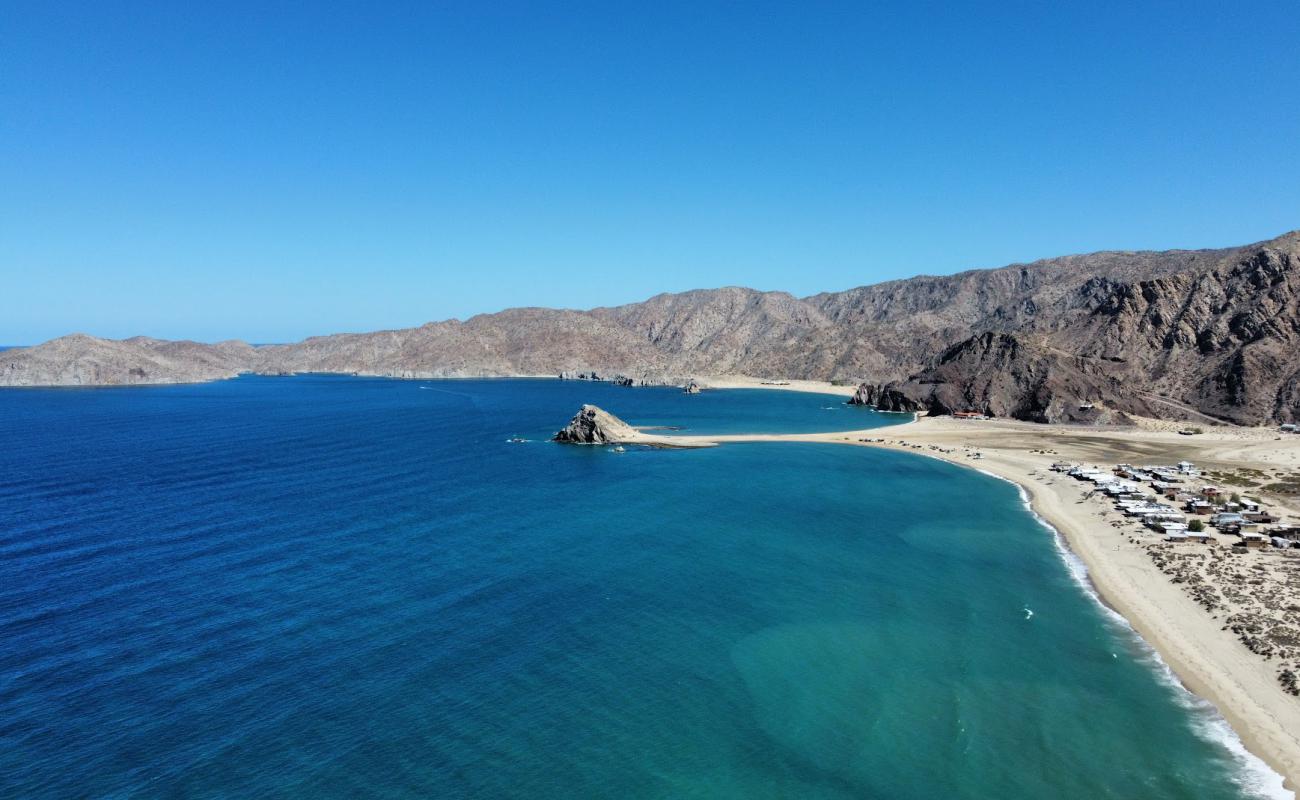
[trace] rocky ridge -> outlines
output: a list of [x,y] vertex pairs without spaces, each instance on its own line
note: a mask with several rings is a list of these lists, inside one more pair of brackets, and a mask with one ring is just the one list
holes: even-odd
[[255,360],[254,348],[245,343],[236,341],[208,344],[186,341],[168,341],[139,337],[123,340],[107,340],[79,333],[62,337],[33,348],[16,349],[0,352],[0,386],[84,386],[194,383],[230,378],[248,370],[248,365]]
[[686,376],[738,374],[796,379],[860,381],[862,401],[890,410],[973,411],[1039,421],[1108,422],[1130,414],[1247,424],[1300,420],[1300,231],[1257,244],[1219,250],[1093,253],[939,277],[923,276],[804,298],[734,287],[659,295],[641,303],[583,311],[524,308],[399,330],[314,337],[299,343],[254,348],[236,341],[214,345],[141,339],[113,341],[78,335],[0,354],[0,385],[85,385],[213,380],[245,372],[268,374],[330,372],[417,378],[551,375],[643,385],[683,385]]

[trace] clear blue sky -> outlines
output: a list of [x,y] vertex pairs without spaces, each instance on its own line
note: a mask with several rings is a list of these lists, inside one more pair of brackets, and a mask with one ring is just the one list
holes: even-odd
[[95,334],[284,341],[315,333],[407,326],[519,305],[586,307],[639,300],[658,292],[735,284],[807,294],[922,273],[941,273],[1095,249],[1224,246],[1270,237],[1300,226],[1300,11],[1296,3],[793,3],[301,3],[16,3],[0,0],[0,344],[32,343],[77,329]]

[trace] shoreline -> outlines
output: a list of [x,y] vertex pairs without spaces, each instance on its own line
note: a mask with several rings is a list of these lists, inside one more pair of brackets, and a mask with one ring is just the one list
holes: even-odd
[[[1260,704],[1252,698],[1247,702],[1220,689],[1214,673],[1214,666],[1197,657],[1196,643],[1171,626],[1159,624],[1160,609],[1142,606],[1124,588],[1121,577],[1111,574],[1111,564],[1103,566],[1104,559],[1067,516],[1050,514],[1034,501],[1041,496],[1028,481],[1022,482],[1001,474],[947,459],[941,459],[1011,483],[1016,486],[1026,507],[1038,523],[1051,532],[1066,555],[1074,556],[1083,567],[1083,574],[1077,577],[1100,605],[1118,618],[1152,653],[1183,691],[1210,705],[1239,741],[1246,752],[1282,779],[1282,788],[1295,794],[1295,765],[1286,751],[1294,748],[1296,741],[1287,742],[1287,729],[1270,725],[1261,726],[1257,712]],[[1179,596],[1192,606],[1189,599],[1179,591]],[[1164,584],[1173,588],[1162,574]],[[1201,610],[1193,607],[1190,613]]]
[[[543,380],[611,384],[606,380],[593,380],[582,378],[562,378],[558,373],[532,374],[440,375],[402,371],[409,374],[396,374],[391,372],[339,371],[307,371],[287,373],[245,371],[221,376],[151,382],[129,382],[0,384],[0,389],[48,389],[71,388],[75,389],[141,387],[190,386],[234,380],[243,377],[282,378],[319,376],[340,377],[374,378],[398,381]],[[682,381],[694,380],[704,389],[714,390],[729,389],[769,389],[824,394],[847,397],[852,396],[856,387],[836,385],[830,382],[798,379],[773,381],[741,375],[686,377],[679,381],[635,384],[626,388],[682,388]]]
[[[1186,453],[1210,467],[1229,465],[1300,466],[1300,437],[1279,440],[1268,431],[1235,429],[1190,439],[1162,429],[1090,429],[999,421],[960,421],[916,416],[912,421],[881,428],[808,434],[752,434],[655,436],[640,432],[627,443],[655,446],[696,447],[745,442],[803,442],[875,447],[937,458],[1015,484],[1031,513],[1083,567],[1094,599],[1122,619],[1185,691],[1212,707],[1246,751],[1243,769],[1251,772],[1251,757],[1280,777],[1283,790],[1294,793],[1300,782],[1300,702],[1285,693],[1265,659],[1247,650],[1232,633],[1164,574],[1141,547],[1130,544],[1128,532],[1114,528],[1100,505],[1080,499],[1081,485],[1047,468],[1062,459],[1092,463],[1176,461],[1175,454]],[[1284,511],[1296,512],[1293,500],[1279,504]],[[725,388],[773,388],[764,385],[733,385]],[[817,391],[811,381],[796,390]]]

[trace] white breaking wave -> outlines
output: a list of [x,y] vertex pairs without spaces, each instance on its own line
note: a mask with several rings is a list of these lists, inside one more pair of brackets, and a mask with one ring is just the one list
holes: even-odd
[[1087,566],[1068,546],[1060,532],[1034,510],[1027,492],[1016,482],[980,469],[981,473],[1014,485],[1025,509],[1040,525],[1050,531],[1058,554],[1076,584],[1103,613],[1105,617],[1138,645],[1144,664],[1150,668],[1160,682],[1170,688],[1175,701],[1189,712],[1194,732],[1203,739],[1222,746],[1236,762],[1239,771],[1232,778],[1245,793],[1261,800],[1295,800],[1297,795],[1284,787],[1284,778],[1261,759],[1247,750],[1237,734],[1213,705],[1186,688],[1159,654],[1133,627],[1128,620],[1104,602],[1089,578]]

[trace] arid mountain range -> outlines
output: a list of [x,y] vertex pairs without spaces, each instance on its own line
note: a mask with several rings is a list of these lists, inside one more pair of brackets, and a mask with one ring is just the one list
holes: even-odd
[[628,376],[636,383],[676,383],[712,374],[864,382],[872,401],[891,409],[970,410],[1036,421],[1108,422],[1127,414],[1248,424],[1300,420],[1300,234],[1299,230],[1258,244],[1217,250],[1093,253],[939,277],[924,276],[807,297],[733,287],[659,295],[641,303],[584,311],[523,308],[398,330],[314,337],[295,344],[253,347],[240,341],[206,344],[137,338],[115,341],[77,334],[0,354],[0,386],[107,385],[209,381],[243,373],[280,374],[323,372],[410,377],[594,374]]

